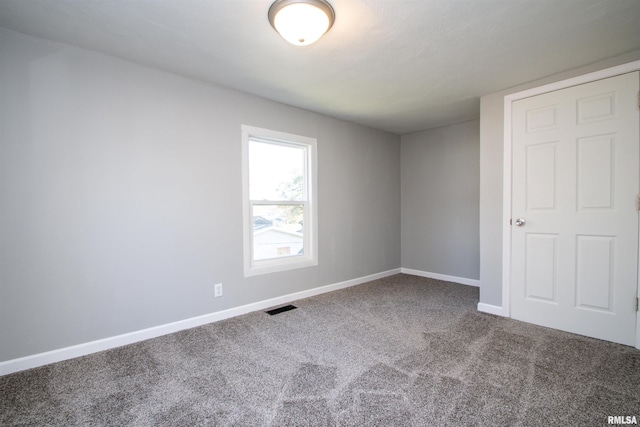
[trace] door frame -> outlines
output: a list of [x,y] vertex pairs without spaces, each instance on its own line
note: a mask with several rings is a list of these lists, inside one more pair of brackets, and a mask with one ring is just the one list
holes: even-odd
[[[511,275],[511,238],[512,226],[510,226],[512,203],[512,103],[518,100],[583,84],[640,70],[640,60],[575,77],[514,93],[506,95],[504,99],[504,124],[503,173],[503,202],[502,255],[502,310],[498,313],[506,317],[511,317],[510,297]],[[636,340],[635,347],[640,349],[640,315],[636,314]],[[638,274],[637,295],[640,296],[640,274]]]

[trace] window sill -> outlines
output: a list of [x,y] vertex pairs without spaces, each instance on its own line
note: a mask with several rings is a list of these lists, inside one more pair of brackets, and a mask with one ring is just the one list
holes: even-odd
[[245,266],[244,276],[249,277],[272,273],[316,266],[318,265],[317,260],[306,257],[304,258],[299,258],[295,258],[270,260],[256,263],[252,266]]

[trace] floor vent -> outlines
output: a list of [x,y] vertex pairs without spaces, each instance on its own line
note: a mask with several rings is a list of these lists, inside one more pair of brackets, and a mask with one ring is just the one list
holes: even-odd
[[266,311],[266,313],[270,315],[275,315],[284,312],[292,310],[298,308],[292,305],[288,305],[286,306],[285,306],[270,310]]

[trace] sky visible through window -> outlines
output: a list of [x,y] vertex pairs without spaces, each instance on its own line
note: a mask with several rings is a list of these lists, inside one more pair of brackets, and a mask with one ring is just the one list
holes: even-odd
[[299,148],[254,141],[250,141],[249,146],[250,182],[250,200],[291,200],[290,197],[283,196],[283,190],[289,195],[294,193],[301,194],[292,200],[300,200],[302,192],[292,191],[291,186],[296,185],[296,177],[303,176],[304,150]]

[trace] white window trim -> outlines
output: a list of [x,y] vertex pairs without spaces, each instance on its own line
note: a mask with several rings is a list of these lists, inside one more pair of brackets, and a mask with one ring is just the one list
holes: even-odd
[[[313,138],[245,125],[241,125],[242,139],[242,184],[243,206],[243,228],[244,276],[247,277],[301,268],[310,267],[318,265],[318,229],[317,220],[318,216],[317,201],[317,140]],[[253,261],[252,248],[253,233],[252,206],[260,204],[272,204],[267,202],[251,201],[249,190],[249,142],[252,137],[265,140],[272,140],[277,143],[288,143],[307,146],[306,176],[308,182],[305,188],[306,196],[306,201],[289,203],[294,204],[303,204],[305,211],[304,229],[303,233],[305,242],[304,255],[278,258],[266,260]]]

